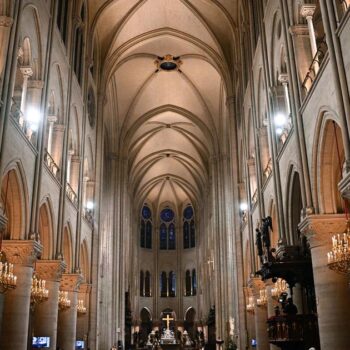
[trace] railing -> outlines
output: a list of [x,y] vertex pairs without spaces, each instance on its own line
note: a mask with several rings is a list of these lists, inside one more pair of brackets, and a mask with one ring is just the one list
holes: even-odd
[[55,162],[51,155],[50,155],[46,149],[45,148],[44,160],[49,169],[56,179],[59,180],[60,170],[58,166]]
[[258,190],[257,188],[254,192],[254,193],[252,197],[252,205],[255,205],[258,199]]
[[69,183],[67,183],[66,186],[66,193],[68,197],[75,206],[79,205],[78,204],[78,198],[76,193],[73,189]]
[[295,349],[299,349],[298,344],[309,347],[309,346],[313,346],[317,347],[319,341],[318,338],[318,325],[317,316],[313,314],[306,315],[281,315],[270,317],[267,321],[269,342],[283,348],[287,348],[286,346],[294,344],[291,348]]
[[12,97],[12,102],[11,106],[10,115],[12,116],[13,120],[15,120],[20,129],[23,133],[26,138],[31,142],[34,147],[36,147],[36,133],[32,130],[27,122],[23,113],[15,100]]
[[86,209],[87,208],[83,209],[83,215],[86,220],[93,226],[94,220],[94,216],[92,210]]
[[313,59],[306,75],[302,84],[302,87],[306,96],[310,89],[314,81],[315,80],[319,70],[319,68],[324,58],[327,51],[328,51],[328,47],[325,40],[325,37],[323,37],[320,43],[317,48],[317,51]]
[[267,180],[272,172],[272,158],[270,158],[265,168],[263,174],[264,172],[265,179]]

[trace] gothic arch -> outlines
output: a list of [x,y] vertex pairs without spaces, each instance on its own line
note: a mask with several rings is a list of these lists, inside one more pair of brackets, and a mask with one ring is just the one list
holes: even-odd
[[7,232],[5,235],[6,239],[26,239],[28,211],[27,210],[28,193],[25,181],[25,177],[22,169],[20,161],[14,162],[6,169],[2,180],[1,199],[5,213],[8,219],[7,228]]
[[81,243],[80,252],[80,264],[81,272],[83,276],[85,282],[88,283],[90,282],[90,271],[89,252],[86,240],[84,239],[85,240]]
[[[344,151],[344,146],[342,136],[342,130],[335,112],[324,108],[321,112],[318,119],[313,147],[313,189],[314,201],[316,209],[320,214],[331,214],[343,212],[342,201],[338,188],[338,184],[341,179],[342,173],[342,169],[345,158]],[[339,164],[340,157],[340,166]]]
[[47,198],[40,207],[39,212],[39,229],[40,241],[43,247],[41,258],[46,260],[53,258],[54,250],[54,235],[53,224],[52,211],[51,206]]

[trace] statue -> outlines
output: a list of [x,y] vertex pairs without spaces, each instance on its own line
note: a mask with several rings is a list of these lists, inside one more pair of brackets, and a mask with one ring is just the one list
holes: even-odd
[[256,243],[258,255],[260,259],[261,264],[263,264],[263,248],[262,244],[261,233],[259,229],[257,227],[256,232]]

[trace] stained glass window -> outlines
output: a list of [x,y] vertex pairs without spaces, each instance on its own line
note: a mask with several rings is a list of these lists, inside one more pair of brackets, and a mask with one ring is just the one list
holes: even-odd
[[173,210],[169,208],[165,208],[161,211],[160,216],[161,221],[160,230],[160,249],[163,250],[175,250],[176,248],[176,241],[175,226],[174,222],[175,218],[175,215]]
[[193,208],[190,204],[184,209],[183,214],[183,245],[184,249],[191,248],[195,247],[195,228],[194,213]]
[[176,295],[176,276],[174,272],[172,270],[169,274],[169,296],[171,297],[175,297]]
[[167,276],[166,272],[163,271],[160,276],[160,293],[161,297],[166,297],[168,296],[167,287]]
[[141,212],[140,236],[140,246],[143,248],[152,249],[152,213],[150,208],[146,205],[144,205]]

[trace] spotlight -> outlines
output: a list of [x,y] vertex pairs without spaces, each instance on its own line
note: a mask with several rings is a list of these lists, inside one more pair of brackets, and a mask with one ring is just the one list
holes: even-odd
[[283,131],[283,129],[279,127],[276,129],[276,134],[278,135],[282,135]]
[[86,207],[88,210],[92,210],[94,207],[94,203],[92,201],[88,201],[86,205]]
[[34,107],[29,107],[26,114],[26,118],[30,128],[33,131],[37,131],[39,127],[39,125],[41,118],[40,110]]
[[240,209],[242,212],[247,210],[248,208],[248,207],[247,203],[244,202],[240,204]]
[[286,116],[284,114],[280,113],[276,115],[274,119],[275,125],[278,127],[282,127],[286,124],[287,120]]

